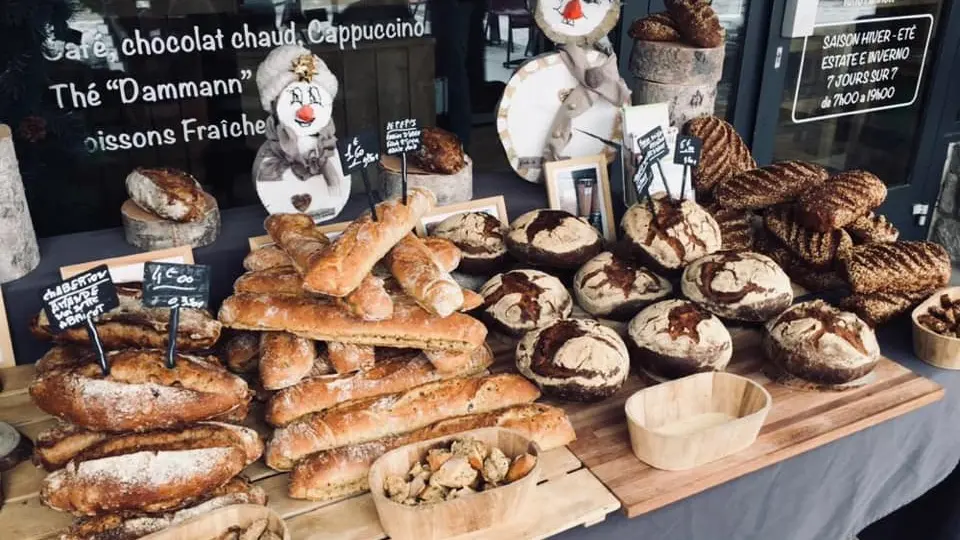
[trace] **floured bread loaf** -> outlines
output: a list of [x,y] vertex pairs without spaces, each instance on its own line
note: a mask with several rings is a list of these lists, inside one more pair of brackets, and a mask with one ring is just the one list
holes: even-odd
[[867,213],[845,227],[845,228],[856,241],[861,244],[876,243],[888,243],[897,241],[899,237],[899,231],[885,216],[871,212]]
[[773,259],[759,253],[742,251],[744,252],[722,252],[704,257],[687,266],[682,276],[681,287],[685,296],[718,316],[729,319],[753,322],[765,322],[790,306],[793,300],[793,294],[790,278]]
[[179,222],[188,222],[199,221],[208,210],[206,196],[199,183],[192,175],[180,170],[165,168],[137,168],[129,174],[126,180],[126,188],[131,199],[140,207],[162,218]]
[[763,345],[765,354],[770,361],[791,375],[812,382],[822,384],[843,384],[862,378],[871,372],[880,360],[880,349],[874,332],[867,324],[853,313],[842,311],[820,300],[815,300],[795,305],[768,323]]
[[678,270],[694,260],[717,251],[721,248],[721,230],[715,219],[702,207],[690,200],[679,201],[669,200],[664,192],[653,195],[653,202],[656,208],[656,216],[651,214],[650,206],[646,200],[630,207],[625,214],[621,223],[631,254],[642,260],[650,260],[667,270]]
[[260,380],[264,388],[268,390],[276,390],[292,386],[308,375],[313,368],[317,355],[317,349],[314,341],[286,332],[261,332],[259,370]]
[[551,268],[577,268],[602,250],[603,240],[599,232],[587,222],[564,211],[543,209],[529,212],[520,216],[512,222],[506,240],[507,248],[514,257],[527,264]]
[[463,252],[458,271],[469,274],[482,275],[491,275],[503,268],[509,258],[505,241],[507,229],[499,219],[485,212],[468,212],[448,217],[434,227],[431,235],[452,241]]
[[586,311],[594,316],[619,320],[628,320],[645,306],[670,296],[673,290],[671,283],[644,267],[617,256],[611,252],[602,252],[582,266],[575,276],[573,290],[579,305]]
[[726,35],[720,24],[718,15],[707,0],[666,0],[665,4],[672,19],[676,21],[677,28],[685,40],[692,44],[705,48],[712,48],[722,46]]
[[279,247],[275,245],[268,245],[252,251],[244,258],[243,263],[244,269],[250,272],[254,272],[282,266],[293,266],[293,261],[288,254]]
[[483,315],[487,322],[502,332],[514,336],[519,336],[527,332],[544,326],[555,320],[569,317],[572,311],[572,300],[566,288],[558,279],[543,272],[535,270],[513,270],[493,277],[479,290],[485,300]]
[[749,212],[740,210],[728,209],[715,204],[705,207],[718,223],[721,231],[721,246],[724,251],[743,250],[752,250],[755,242],[755,230]]
[[701,162],[692,170],[692,178],[699,196],[705,192],[709,192],[721,181],[737,173],[756,168],[757,164],[748,147],[732,125],[720,118],[711,115],[696,118],[689,121],[683,126],[685,132],[702,140]]
[[798,218],[803,225],[816,231],[825,232],[844,227],[852,223],[867,212],[880,206],[886,198],[887,192],[886,185],[876,176],[866,171],[854,170],[841,173],[832,177],[826,182],[802,194],[798,200]]
[[643,369],[657,376],[674,379],[700,372],[724,370],[732,357],[733,348],[731,335],[719,318],[692,302],[674,299],[654,304],[641,311],[629,324],[629,345],[634,349],[634,358]]
[[224,333],[225,337],[219,345],[219,355],[222,362],[229,370],[235,373],[249,373],[258,370],[260,349],[260,336],[257,332],[237,331],[227,329]]
[[715,187],[713,194],[717,202],[724,207],[733,209],[750,210],[761,209],[793,201],[806,191],[823,183],[828,177],[828,172],[820,165],[798,161],[786,161],[772,164],[764,167],[740,172],[719,181]]
[[528,333],[519,343],[516,350],[517,369],[525,376],[539,386],[545,394],[569,401],[598,401],[610,396],[618,391],[628,376],[630,364],[628,351],[621,337],[614,330],[589,319],[567,319],[556,321],[541,329]]
[[674,42],[679,41],[681,37],[675,22],[667,12],[650,14],[644,17],[636,19],[632,24],[629,30],[629,36],[636,40],[651,41]]

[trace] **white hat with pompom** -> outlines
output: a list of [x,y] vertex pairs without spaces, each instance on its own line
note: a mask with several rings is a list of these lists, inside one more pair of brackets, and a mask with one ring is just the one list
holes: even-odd
[[335,97],[338,90],[338,82],[335,76],[321,59],[302,46],[294,45],[285,45],[273,49],[258,67],[256,74],[256,83],[260,96],[262,108],[266,111],[271,113],[274,102],[288,85],[294,82],[301,81],[316,83],[329,93],[331,97]]

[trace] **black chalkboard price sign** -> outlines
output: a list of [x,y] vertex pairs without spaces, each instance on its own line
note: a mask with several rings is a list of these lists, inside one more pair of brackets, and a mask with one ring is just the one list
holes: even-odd
[[110,373],[103,348],[93,321],[101,315],[119,306],[118,294],[106,265],[102,265],[62,281],[43,290],[41,296],[44,311],[54,332],[59,333],[71,328],[85,325],[91,342],[97,351],[99,361],[104,375]]
[[678,136],[674,156],[674,163],[679,164],[684,166],[683,178],[680,198],[684,199],[687,184],[691,167],[695,167],[699,164],[702,150],[702,140],[694,136],[682,135]]
[[209,303],[210,267],[206,265],[200,265],[148,262],[144,266],[143,293],[143,304],[148,308],[171,308],[169,327],[167,358],[167,368],[175,367],[176,340],[178,329],[180,308],[205,309]]
[[407,153],[416,151],[420,149],[422,140],[422,131],[416,119],[412,118],[407,118],[402,120],[387,122],[385,137],[387,155],[401,155],[401,163],[403,204],[407,204]]
[[374,130],[366,130],[354,136],[338,140],[338,147],[342,168],[345,174],[350,174],[359,169],[363,180],[373,221],[377,221],[374,196],[368,176],[367,167],[380,160],[380,153],[379,140],[377,134]]
[[[652,170],[655,165],[668,192],[668,196],[672,198],[672,194],[669,193],[669,187],[662,169],[661,160],[669,154],[669,148],[662,127],[658,126],[643,135],[636,138],[635,145],[638,160],[635,180],[638,190],[648,191],[652,181]],[[638,191],[638,199],[650,193],[642,193]],[[643,179],[643,187],[640,186],[641,181],[637,179]]]

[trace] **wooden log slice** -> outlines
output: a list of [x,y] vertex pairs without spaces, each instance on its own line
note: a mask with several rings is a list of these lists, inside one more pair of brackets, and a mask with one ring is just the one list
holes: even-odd
[[122,205],[121,212],[126,241],[142,250],[149,251],[187,245],[194,247],[201,247],[213,243],[218,236],[220,229],[220,213],[215,198],[206,194],[209,209],[200,221],[181,223],[164,219],[145,210],[129,199]]
[[670,111],[670,125],[680,128],[689,120],[701,116],[713,114],[717,92],[717,87],[715,83],[696,85],[664,84],[640,79],[634,79],[632,86],[633,93],[632,98],[635,105],[668,102]]
[[676,42],[661,42],[636,40],[634,44],[630,61],[630,71],[639,79],[660,83],[692,85],[714,85],[721,79],[725,54],[723,47],[709,49],[699,48]]
[[[473,196],[473,164],[469,156],[465,156],[466,165],[459,171],[453,174],[441,174],[431,173],[412,166],[408,163],[408,188],[417,187],[429,188],[437,196],[437,205],[442,206],[472,200]],[[380,162],[380,179],[385,198],[398,197],[402,195],[402,184],[401,161],[399,156],[382,156]]]

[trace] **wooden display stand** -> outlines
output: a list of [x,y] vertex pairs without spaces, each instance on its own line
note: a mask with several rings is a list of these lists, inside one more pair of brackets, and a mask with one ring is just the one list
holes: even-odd
[[718,83],[722,77],[724,57],[724,47],[703,49],[676,42],[659,42],[636,40],[630,60],[631,70],[634,78],[630,85],[633,92],[632,100],[635,105],[666,102],[670,104],[670,125],[680,127],[690,119],[705,115],[713,114]]
[[143,209],[129,198],[121,207],[122,220],[126,242],[146,251],[150,251],[180,246],[202,247],[213,243],[219,235],[220,227],[220,212],[215,198],[208,194],[205,195],[209,209],[201,220],[194,222],[178,222],[164,219]]
[[[465,166],[459,171],[453,174],[436,174],[425,171],[408,163],[408,188],[421,187],[430,189],[436,196],[438,206],[442,206],[472,200],[473,196],[473,163],[469,156],[465,156]],[[380,160],[380,177],[382,190],[385,198],[399,198],[402,194],[402,167],[400,157],[383,155]]]

